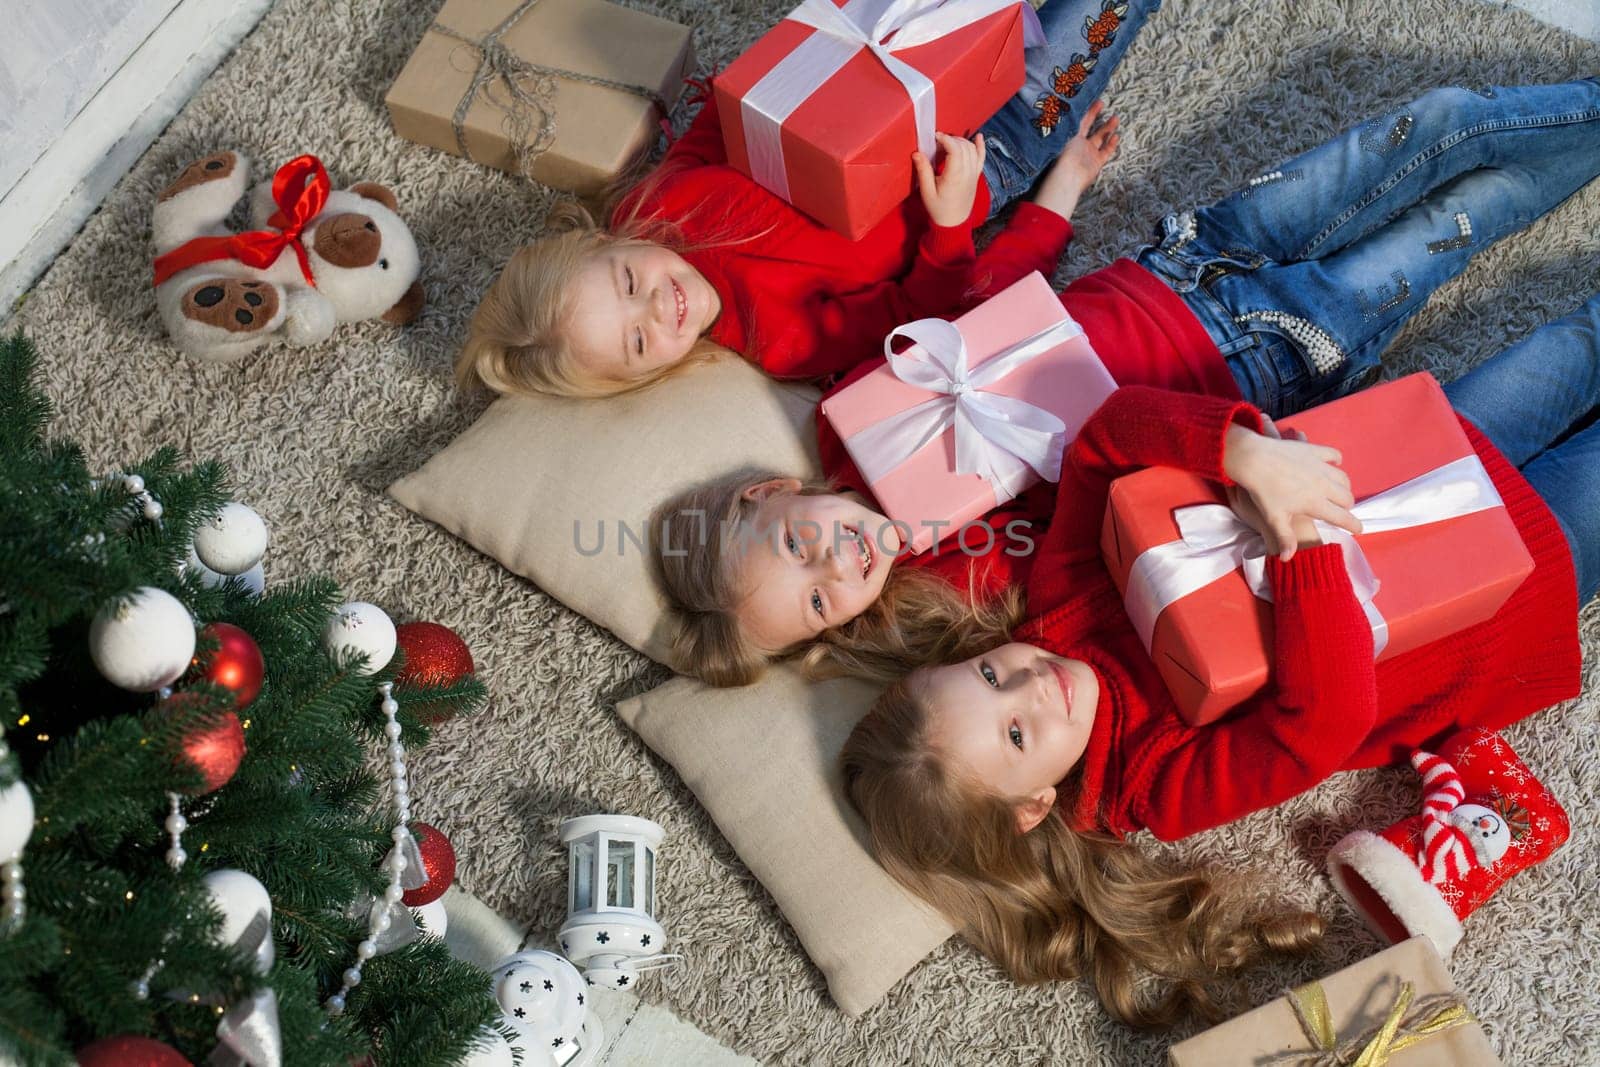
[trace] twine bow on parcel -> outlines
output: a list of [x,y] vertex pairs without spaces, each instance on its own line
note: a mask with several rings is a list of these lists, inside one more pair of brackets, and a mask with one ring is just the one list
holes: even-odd
[[1266,1062],[1304,1067],[1387,1067],[1392,1054],[1420,1043],[1439,1033],[1477,1021],[1459,998],[1453,993],[1429,995],[1413,1003],[1416,988],[1409,982],[1402,983],[1395,1000],[1381,1024],[1341,1043],[1334,1029],[1326,995],[1319,982],[1311,982],[1286,994],[1307,1038],[1314,1044],[1312,1049],[1283,1052]]
[[452,127],[462,158],[473,159],[465,138],[465,120],[480,91],[488,94],[490,85],[499,80],[509,95],[509,100],[494,100],[505,112],[503,124],[523,175],[527,175],[533,160],[550,146],[557,132],[553,99],[557,77],[627,92],[653,102],[664,118],[671,111],[661,93],[648,87],[573,70],[529,62],[516,55],[500,38],[540,0],[523,0],[507,16],[481,37],[472,37],[435,21],[428,29],[463,43],[479,51],[478,65],[452,116]]

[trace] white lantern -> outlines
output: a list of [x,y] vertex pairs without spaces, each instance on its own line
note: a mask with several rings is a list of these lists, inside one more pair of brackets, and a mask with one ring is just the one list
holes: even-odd
[[556,954],[541,950],[524,950],[502,960],[492,972],[495,995],[505,1016],[503,1021],[518,1032],[523,1053],[522,1067],[584,1067],[594,1061],[604,1044],[604,1029],[589,1005],[586,983],[572,964]]
[[659,825],[647,819],[621,815],[594,815],[565,820],[560,827],[561,840],[569,847],[569,888],[568,917],[558,933],[563,954],[584,970],[590,983],[623,989],[634,983],[642,964],[659,956],[665,947],[665,932],[655,918],[655,853],[665,833]]

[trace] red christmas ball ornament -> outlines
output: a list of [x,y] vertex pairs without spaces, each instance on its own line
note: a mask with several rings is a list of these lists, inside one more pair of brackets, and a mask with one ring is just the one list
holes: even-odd
[[414,685],[437,687],[453,684],[474,671],[474,663],[466,643],[448,627],[434,622],[408,622],[396,627],[397,647],[405,652],[405,664],[396,676],[398,681]]
[[233,694],[235,710],[244,710],[260,692],[264,677],[264,661],[259,648],[251,636],[239,626],[215,621],[201,629],[201,639],[213,639],[219,644],[215,651],[202,653],[196,660],[202,678],[226,689]]
[[75,1055],[78,1067],[192,1067],[192,1062],[168,1045],[153,1039],[131,1035],[118,1035],[99,1040],[78,1050]]
[[[194,795],[203,795],[214,791],[229,781],[237,770],[246,752],[245,736],[240,720],[233,711],[224,711],[200,719],[183,738],[180,746],[182,758],[199,770],[204,782]],[[207,699],[198,694],[179,692],[163,703],[161,708],[170,712],[180,712],[186,705]]]
[[402,903],[409,907],[418,907],[431,903],[441,897],[453,882],[456,868],[456,858],[452,845],[444,834],[433,827],[419,822],[411,822],[409,827],[416,837],[427,880],[422,886],[405,892],[402,897]]
[[[473,673],[475,669],[471,654],[465,642],[453,631],[444,625],[432,622],[409,622],[396,627],[397,647],[404,652],[405,662],[395,679],[401,684],[430,687],[448,686]],[[426,704],[412,708],[425,725],[433,725],[449,717],[448,709],[433,711]]]

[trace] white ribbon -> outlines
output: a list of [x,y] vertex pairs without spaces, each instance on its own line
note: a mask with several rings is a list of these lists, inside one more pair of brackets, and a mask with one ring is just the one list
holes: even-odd
[[932,41],[1011,6],[1019,6],[1023,14],[1025,48],[1042,43],[1044,37],[1034,10],[1025,0],[892,0],[870,24],[865,21],[882,0],[852,0],[840,9],[830,0],[804,0],[785,18],[817,29],[748,90],[741,101],[741,115],[752,179],[786,200],[791,198],[781,138],[782,125],[799,106],[863,49],[871,51],[904,87],[913,104],[919,150],[931,160],[935,152],[935,102],[933,81],[892,53]]
[[[1128,615],[1147,650],[1152,648],[1156,620],[1169,605],[1240,568],[1253,594],[1269,602],[1273,599],[1265,568],[1267,554],[1264,539],[1225,505],[1208,504],[1176,509],[1173,513],[1181,538],[1144,550],[1132,565],[1125,597]],[[1478,457],[1470,456],[1450,462],[1359,502],[1351,511],[1362,523],[1364,535],[1423,526],[1502,506],[1502,500]],[[1373,602],[1380,584],[1356,539],[1345,530],[1319,521],[1315,524],[1324,541],[1340,543],[1353,588],[1373,628],[1375,654],[1381,653],[1388,643],[1388,624]]]
[[[1082,329],[1070,316],[1014,344],[969,370],[966,342],[953,323],[931,317],[897,327],[884,340],[884,352],[896,378],[937,395],[851,435],[845,442],[862,475],[872,483],[880,480],[953,425],[955,430],[955,473],[981,475],[995,491],[997,503],[1012,498],[1028,484],[1030,469],[1048,482],[1059,481],[1067,428],[1060,417],[1027,401],[987,391],[989,387],[1025,363],[1083,333]],[[915,342],[902,353],[893,352],[892,343],[900,335]]]

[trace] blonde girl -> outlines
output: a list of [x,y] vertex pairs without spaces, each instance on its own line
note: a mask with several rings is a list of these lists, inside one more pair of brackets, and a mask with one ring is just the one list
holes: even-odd
[[[916,193],[903,206],[855,242],[827,230],[727,165],[716,106],[708,91],[701,113],[652,175],[622,201],[603,229],[574,205],[561,208],[546,235],[518,251],[482,300],[455,369],[463,387],[482,384],[497,392],[603,396],[634,389],[728,348],[780,377],[821,377],[847,369],[876,353],[881,336],[897,323],[956,310],[976,283],[1005,284],[1035,269],[1050,272],[1065,242],[1078,198],[1118,146],[1116,118],[1100,123],[1096,98],[1158,0],[1132,0],[1112,6],[1097,0],[1050,0],[1038,11],[1046,42],[1026,52],[1028,84],[971,139],[937,134],[943,168],[915,153]],[[1032,189],[1033,193],[983,255],[974,252],[973,228]]]

